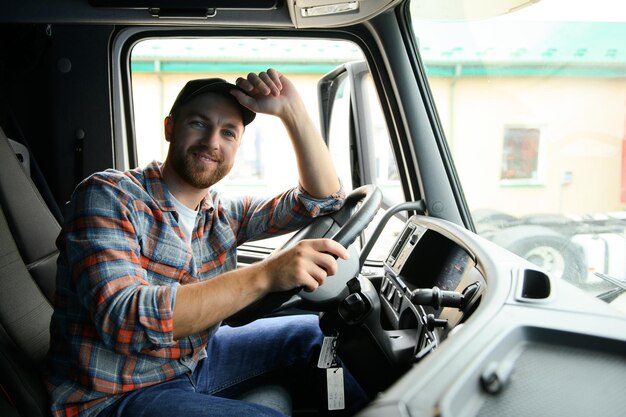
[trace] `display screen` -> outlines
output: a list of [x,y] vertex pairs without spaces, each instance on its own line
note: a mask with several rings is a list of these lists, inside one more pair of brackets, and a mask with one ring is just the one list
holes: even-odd
[[459,247],[454,247],[444,261],[440,274],[436,278],[434,285],[443,290],[453,291],[457,289],[467,268],[473,266],[471,259],[465,251]]
[[[404,329],[416,327],[420,322],[425,328],[426,323],[432,323],[432,318],[445,322],[445,326],[436,326],[432,332],[425,332],[420,337],[429,335],[436,338],[445,337],[450,330],[460,323],[476,301],[477,291],[486,285],[473,256],[463,245],[458,243],[443,231],[434,230],[415,222],[411,219],[398,238],[390,252],[385,265],[385,273],[379,290],[381,302],[384,312],[384,325],[391,329]],[[442,291],[453,292],[457,294],[446,294],[445,303],[435,291],[428,291],[435,287]],[[466,301],[472,304],[464,304],[461,300],[464,293],[471,285],[474,290]],[[425,346],[421,338],[417,343],[418,350]],[[416,295],[415,290],[424,290]]]
[[[419,288],[426,289],[437,287],[441,290],[450,291],[462,291],[461,285],[467,285],[467,283],[462,284],[463,279],[470,274],[469,270],[473,269],[475,264],[471,256],[460,246],[446,237],[431,230],[426,230],[415,245],[409,245],[400,238],[397,245],[403,247],[399,252],[397,261],[393,267],[393,271],[397,273],[396,280],[412,291]],[[439,316],[441,311],[428,306],[423,306],[426,312]],[[397,252],[395,247],[392,252]]]

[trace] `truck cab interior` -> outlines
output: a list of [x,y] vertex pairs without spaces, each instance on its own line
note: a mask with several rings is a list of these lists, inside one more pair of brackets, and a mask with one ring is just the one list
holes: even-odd
[[[163,157],[162,119],[185,80],[214,75],[230,79],[274,66],[293,79],[316,118],[349,196],[347,207],[291,236],[241,245],[237,262],[242,267],[268,257],[275,248],[308,237],[332,237],[355,255],[316,292],[279,294],[232,318],[229,324],[240,325],[268,314],[318,314],[324,334],[337,336],[336,351],[373,400],[358,416],[623,415],[626,407],[622,390],[626,369],[626,158],[626,46],[626,20],[618,18],[587,19],[595,6],[584,4],[570,21],[551,22],[544,8],[538,21],[514,20],[515,15],[544,5],[571,6],[557,0],[456,0],[443,4],[434,0],[361,0],[341,2],[326,0],[57,0],[24,0],[4,5],[0,25],[0,412],[7,416],[50,416],[49,402],[43,380],[54,299],[57,250],[55,242],[63,223],[65,205],[78,183],[95,172],[111,168],[124,171]],[[298,180],[290,161],[283,160],[275,125],[261,117],[246,134],[246,147],[223,189],[253,193],[271,192]],[[267,386],[249,394],[249,401],[280,402],[295,416],[315,415],[282,387]],[[579,9],[551,9],[567,16]]]

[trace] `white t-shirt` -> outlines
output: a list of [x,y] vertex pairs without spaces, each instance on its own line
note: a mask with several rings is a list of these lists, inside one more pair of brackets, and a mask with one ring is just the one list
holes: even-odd
[[181,228],[186,238],[187,243],[191,244],[192,233],[194,228],[197,215],[199,211],[190,209],[179,201],[170,193],[170,197],[172,202],[175,207],[178,214],[178,221]]

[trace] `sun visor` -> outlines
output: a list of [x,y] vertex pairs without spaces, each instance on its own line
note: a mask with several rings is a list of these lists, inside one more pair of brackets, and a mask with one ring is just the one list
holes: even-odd
[[94,7],[117,9],[143,9],[148,10],[151,15],[162,18],[188,18],[192,17],[203,18],[211,17],[215,16],[218,10],[270,10],[278,8],[282,0],[168,0],[88,0],[89,4]]

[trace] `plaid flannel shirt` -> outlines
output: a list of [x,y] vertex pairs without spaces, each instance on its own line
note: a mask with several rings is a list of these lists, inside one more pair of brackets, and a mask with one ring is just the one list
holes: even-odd
[[298,229],[308,223],[312,217],[337,210],[343,204],[344,194],[342,190],[322,201],[307,195],[302,189],[294,188],[272,199],[249,198],[223,200],[212,190],[200,205],[190,247],[177,223],[178,216],[171,202],[162,177],[160,164],[153,162],[145,168],[124,172],[110,170],[91,176],[78,186],[72,197],[67,221],[56,243],[60,251],[54,312],[51,327],[50,371],[47,380],[54,416],[94,416],[124,393],[165,381],[194,370],[198,361],[206,356],[206,344],[218,326],[177,341],[173,339],[173,310],[178,286],[207,279],[236,268],[236,247],[247,241]]

